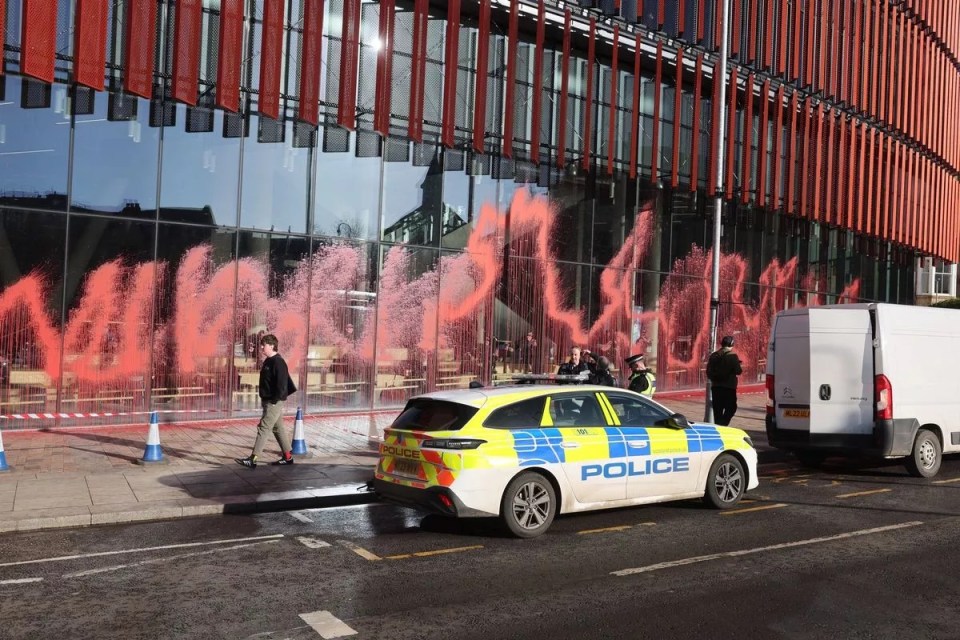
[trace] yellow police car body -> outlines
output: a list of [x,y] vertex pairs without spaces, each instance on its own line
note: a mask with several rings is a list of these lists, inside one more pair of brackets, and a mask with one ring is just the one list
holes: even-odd
[[386,429],[375,474],[374,489],[385,498],[454,517],[499,516],[515,535],[531,538],[544,532],[557,514],[701,497],[715,508],[728,508],[738,503],[745,491],[757,487],[757,455],[747,434],[740,429],[690,422],[659,403],[628,390],[588,385],[548,386],[523,385],[430,393],[411,399],[399,417]]

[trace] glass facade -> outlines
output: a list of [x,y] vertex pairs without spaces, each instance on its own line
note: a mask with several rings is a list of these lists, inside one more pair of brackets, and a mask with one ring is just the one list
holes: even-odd
[[[562,31],[552,24],[544,50],[535,47],[532,20],[525,16],[516,60],[515,105],[506,105],[507,14],[498,12],[490,34],[483,151],[472,147],[479,26],[465,7],[458,32],[454,146],[441,145],[446,16],[432,12],[425,37],[422,142],[408,139],[415,3],[397,2],[388,136],[372,131],[376,91],[379,3],[361,1],[356,131],[337,126],[342,54],[341,0],[325,2],[319,127],[297,121],[301,3],[289,3],[279,120],[258,113],[262,2],[247,23],[240,113],[230,113],[205,102],[183,105],[169,97],[171,40],[159,41],[153,99],[138,98],[109,85],[102,93],[66,83],[73,60],[58,54],[53,85],[19,74],[19,1],[8,2],[5,72],[0,81],[0,429],[66,425],[130,421],[141,411],[168,410],[183,421],[257,413],[258,337],[274,332],[300,388],[295,402],[309,411],[368,411],[399,406],[415,393],[508,379],[515,371],[554,372],[573,345],[609,355],[618,370],[630,353],[644,351],[663,391],[703,386],[709,335],[710,255],[713,208],[706,191],[712,107],[707,82],[695,107],[692,71],[679,88],[669,73],[658,83],[645,62],[639,83],[639,118],[633,122],[633,57],[621,59],[614,77],[609,45],[588,69],[584,39],[574,39],[569,65],[562,65]],[[785,211],[781,197],[763,207],[750,197],[727,202],[722,221],[720,333],[737,335],[747,383],[761,381],[771,318],[791,306],[870,300],[912,303],[915,249]],[[216,41],[212,36],[201,43],[201,89],[213,87]],[[741,113],[734,130],[748,132],[756,165],[760,116]],[[502,136],[506,109],[513,109],[513,141],[505,157]],[[591,136],[585,141],[588,74],[592,74]],[[216,26],[218,3],[204,3],[204,24]],[[694,29],[696,3],[688,1],[683,21]],[[637,136],[637,174],[631,178],[631,140]],[[540,163],[534,157],[532,128],[540,127]],[[124,73],[108,56],[108,81]],[[542,79],[534,78],[536,55],[543,54]],[[562,69],[569,72],[569,92],[561,96]],[[559,127],[560,101],[565,101],[566,126]],[[787,161],[786,134],[776,152]],[[738,136],[735,157],[741,162],[743,135]],[[674,2],[667,23],[680,21]],[[530,113],[538,89],[540,114]]]

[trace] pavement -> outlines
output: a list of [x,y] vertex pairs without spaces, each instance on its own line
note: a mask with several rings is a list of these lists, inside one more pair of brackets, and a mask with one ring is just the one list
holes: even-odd
[[[144,456],[148,426],[70,428],[44,431],[8,431],[1,434],[9,470],[0,474],[0,532],[84,526],[211,515],[329,507],[372,502],[376,497],[364,487],[376,465],[378,440],[398,411],[342,416],[318,415],[303,418],[308,456],[298,456],[293,466],[258,465],[255,470],[239,466],[233,459],[249,455],[254,441],[256,419],[184,423],[167,422],[159,425],[163,464],[138,465]],[[757,444],[765,443],[764,422],[765,393],[741,393],[738,412],[731,425],[750,431]],[[703,417],[703,392],[682,394],[658,394],[657,399],[695,421]],[[280,457],[276,442],[269,442],[262,459],[265,463]],[[294,417],[286,419],[292,433]]]

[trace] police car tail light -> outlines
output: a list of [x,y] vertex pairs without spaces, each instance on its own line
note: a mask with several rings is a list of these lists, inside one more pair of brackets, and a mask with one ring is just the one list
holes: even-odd
[[876,400],[875,411],[875,420],[889,420],[893,419],[893,402],[892,385],[889,380],[885,375],[881,374],[875,377],[874,394]]
[[459,450],[472,449],[476,449],[487,441],[484,440],[461,438],[446,438],[442,439],[434,439],[424,440],[421,445],[422,448],[449,449]]
[[766,409],[765,407],[766,415],[774,416],[774,401],[775,377],[771,374],[767,374],[765,380],[767,394]]

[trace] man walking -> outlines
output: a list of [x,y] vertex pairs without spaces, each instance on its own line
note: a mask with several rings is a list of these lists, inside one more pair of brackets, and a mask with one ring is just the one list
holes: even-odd
[[742,365],[738,356],[733,352],[734,340],[733,336],[723,336],[721,343],[721,348],[710,355],[708,360],[706,372],[711,384],[711,400],[713,408],[715,425],[728,426],[737,409],[737,391],[738,377],[742,372]]
[[285,430],[283,423],[284,402],[289,395],[296,392],[296,388],[289,376],[287,364],[278,352],[278,340],[274,334],[266,334],[260,340],[260,350],[264,359],[259,378],[259,394],[262,404],[262,416],[257,428],[257,435],[253,451],[250,457],[234,459],[237,463],[250,468],[256,468],[266,442],[268,434],[272,431],[281,449],[282,457],[271,464],[280,465],[293,464],[290,439]]

